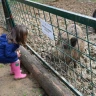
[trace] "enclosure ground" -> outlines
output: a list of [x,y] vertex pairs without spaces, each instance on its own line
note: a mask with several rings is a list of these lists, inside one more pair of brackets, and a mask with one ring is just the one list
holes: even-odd
[[96,0],[57,0],[57,2],[53,2],[49,3],[51,2],[47,3],[52,6],[54,6],[58,8],[59,8],[70,11],[82,14],[90,16],[92,16],[93,13],[96,8]]
[[0,96],[43,96],[44,91],[43,91],[42,87],[41,89],[40,87],[36,81],[33,77],[32,74],[28,74],[28,72],[27,72],[23,69],[22,68],[23,72],[23,73],[27,73],[27,77],[23,79],[18,80],[14,80],[14,75],[10,75],[10,68],[9,64],[6,65],[0,64]]

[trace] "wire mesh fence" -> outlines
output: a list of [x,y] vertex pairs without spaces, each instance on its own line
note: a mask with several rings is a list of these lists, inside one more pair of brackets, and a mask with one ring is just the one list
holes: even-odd
[[80,93],[84,96],[95,96],[96,94],[96,43],[95,45],[96,39],[96,35],[92,32],[94,31],[92,27],[96,27],[96,20],[90,17],[74,13],[60,9],[59,9],[49,6],[37,3],[27,0],[28,1],[20,0],[10,0],[9,5],[16,25],[17,24],[23,24],[27,26],[28,28],[29,34],[27,42],[30,47],[37,53],[38,57],[47,62],[44,62],[56,73],[57,73],[60,78],[75,94],[80,95]]
[[1,1],[0,2],[0,26],[2,27],[6,27],[6,25],[4,15],[3,9]]

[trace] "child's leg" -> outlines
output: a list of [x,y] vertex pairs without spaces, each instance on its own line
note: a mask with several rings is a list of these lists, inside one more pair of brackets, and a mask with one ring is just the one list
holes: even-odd
[[20,61],[19,58],[16,62],[12,63],[11,63],[14,73],[14,78],[17,79],[21,79],[26,77],[26,74],[22,74],[20,68]]

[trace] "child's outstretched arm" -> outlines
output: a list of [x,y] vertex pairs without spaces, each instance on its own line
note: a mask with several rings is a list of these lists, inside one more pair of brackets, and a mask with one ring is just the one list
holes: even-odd
[[17,52],[17,56],[20,57],[21,55],[20,50],[15,51]]

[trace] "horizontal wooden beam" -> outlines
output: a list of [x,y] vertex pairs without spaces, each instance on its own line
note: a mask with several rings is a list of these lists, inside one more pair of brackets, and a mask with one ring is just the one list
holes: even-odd
[[60,83],[59,79],[54,76],[51,72],[48,72],[48,68],[47,70],[44,66],[43,68],[42,62],[39,61],[38,58],[37,58],[33,55],[29,54],[31,53],[27,51],[29,50],[27,50],[23,47],[21,45],[20,49],[21,53],[21,57],[20,59],[22,63],[27,70],[28,71],[33,74],[34,77],[40,85],[41,87],[42,85],[42,87],[48,95],[49,96],[72,96],[72,93],[67,89],[69,88],[65,88],[67,87],[62,83]]

